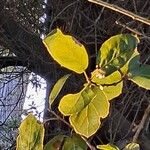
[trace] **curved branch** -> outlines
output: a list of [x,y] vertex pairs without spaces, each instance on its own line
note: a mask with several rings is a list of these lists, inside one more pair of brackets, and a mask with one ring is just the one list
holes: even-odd
[[108,3],[101,0],[88,0],[88,1],[102,6],[110,9],[120,13],[129,17],[133,19],[134,20],[144,23],[148,25],[150,25],[150,20],[135,14],[127,10],[115,5],[111,4]]

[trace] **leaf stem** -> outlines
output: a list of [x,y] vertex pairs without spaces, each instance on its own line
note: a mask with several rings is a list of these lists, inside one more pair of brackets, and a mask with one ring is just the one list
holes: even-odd
[[87,83],[91,83],[91,81],[85,71],[83,72],[86,79]]

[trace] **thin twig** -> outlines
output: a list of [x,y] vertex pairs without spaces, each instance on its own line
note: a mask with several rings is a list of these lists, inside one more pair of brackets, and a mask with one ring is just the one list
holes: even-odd
[[143,128],[148,117],[150,113],[150,104],[149,104],[145,111],[145,112],[141,121],[140,124],[139,124],[135,134],[133,137],[133,142],[136,143],[138,139],[140,133]]
[[115,11],[127,16],[133,19],[134,20],[144,23],[148,25],[150,25],[150,20],[135,14],[131,12],[120,7],[113,4],[108,3],[101,0],[87,0],[90,2],[100,5]]
[[91,145],[87,139],[85,137],[81,136],[81,137],[86,143],[91,150],[96,150],[96,148],[92,145]]
[[119,21],[114,22],[118,25],[119,25],[128,30],[132,32],[137,35],[142,36],[142,38],[150,40],[150,37],[149,37],[144,34],[140,32],[135,29],[130,28],[130,27],[125,24],[124,24]]

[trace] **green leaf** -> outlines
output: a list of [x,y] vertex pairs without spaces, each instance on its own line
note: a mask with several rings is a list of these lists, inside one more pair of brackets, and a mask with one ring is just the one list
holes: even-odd
[[97,148],[101,150],[118,150],[120,149],[116,146],[109,144],[105,145],[98,145]]
[[71,137],[63,135],[60,135],[56,136],[45,145],[44,150],[59,150],[57,149],[66,150],[87,150],[87,146],[85,142],[82,140],[80,136],[76,135],[74,135]]
[[52,139],[44,146],[44,150],[59,150],[63,145],[62,144],[64,141],[66,137],[67,139],[67,136],[63,135],[58,135],[56,136]]
[[17,150],[33,150],[31,149],[38,150],[43,150],[43,146],[44,132],[44,128],[42,123],[38,122],[35,116],[31,114],[29,114],[23,121],[20,126],[19,129],[19,136],[17,138]]
[[[139,86],[148,90],[150,90],[150,65],[138,65],[136,68],[136,66],[133,68],[130,68],[128,75],[129,79],[130,80],[132,81]],[[131,66],[133,67],[133,65]]]
[[63,148],[62,150],[87,150],[87,146],[85,142],[85,141],[82,140],[80,136],[74,135],[71,137],[66,138],[64,143]]
[[100,68],[102,70],[105,72],[106,76],[123,67],[126,63],[131,57],[134,52],[134,51],[137,46],[138,41],[137,37],[134,36],[129,34],[121,34],[112,37],[103,43],[99,51],[97,59],[97,64]]
[[122,150],[140,150],[140,148],[139,144],[135,143],[130,143]]
[[74,38],[72,36],[63,34],[60,29],[56,29],[54,33],[54,31],[46,37],[43,41],[43,42],[47,48],[48,51],[53,58],[53,59],[57,61],[61,66],[66,67],[66,68],[76,72],[77,73],[81,74],[82,73],[87,69],[88,65],[88,56],[85,47],[81,44]]
[[71,74],[66,74],[68,75],[65,75],[58,80],[54,86],[50,94],[49,99],[49,104],[52,105],[52,104],[58,95],[66,81],[70,75]]
[[95,86],[89,87],[91,86],[87,86],[80,92],[76,94],[69,94],[63,97],[59,105],[59,109],[61,113],[66,116],[70,116],[69,119],[70,122],[76,132],[77,133],[78,133],[85,136],[85,137],[89,137],[97,131],[100,126],[100,118],[106,118],[109,112],[109,103],[104,93],[103,92],[99,87]]
[[97,78],[95,74],[93,72],[92,75],[91,79],[92,77],[91,81],[97,84],[99,84],[103,86],[103,91],[107,97],[109,101],[110,100],[111,100],[118,96],[122,93],[123,84],[121,75],[119,71],[116,71],[110,75],[103,78]]
[[121,71],[124,75],[127,75],[128,71],[132,69],[130,68],[138,67],[136,66],[140,64],[139,60],[140,62],[140,56],[138,51],[135,51],[134,53],[126,64],[120,69]]

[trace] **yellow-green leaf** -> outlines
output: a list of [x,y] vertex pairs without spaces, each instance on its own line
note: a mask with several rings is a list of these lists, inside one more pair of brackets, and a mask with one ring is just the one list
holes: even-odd
[[130,143],[122,150],[140,150],[140,148],[139,144],[135,143]]
[[96,86],[92,86],[92,87],[87,86],[80,92],[76,94],[70,94],[66,96],[63,98],[62,99],[59,105],[59,109],[63,114],[67,116],[70,115],[69,120],[75,131],[80,134],[86,136],[84,137],[89,137],[97,131],[100,126],[100,118],[106,118],[109,112],[109,103],[104,93],[100,88]]
[[109,85],[110,84],[114,84],[122,80],[122,79],[121,75],[119,71],[116,71],[110,75],[103,78],[98,78],[98,76],[95,76],[97,75],[92,73],[92,77],[91,78],[92,82],[96,83],[97,84],[101,84],[101,85],[105,84]]
[[29,114],[23,121],[20,126],[19,129],[19,136],[17,138],[17,150],[33,150],[31,149],[38,150],[43,150],[43,145],[44,133],[44,129],[43,124],[38,121],[37,121],[36,117],[31,114]]
[[81,74],[82,73],[87,69],[88,65],[88,56],[85,47],[81,44],[74,38],[72,36],[63,34],[60,29],[57,29],[54,31],[46,37],[43,41],[43,42],[47,48],[47,49],[50,54],[61,66],[66,67],[66,68],[76,72],[77,73]]
[[122,93],[123,83],[121,75],[119,71],[115,71],[114,73],[110,74],[110,75],[103,78],[100,78],[96,77],[96,75],[92,73],[92,78],[91,76],[92,82],[93,82],[97,84],[101,84],[99,85],[103,86],[103,91],[107,97],[109,101],[110,100],[111,100],[118,96]]
[[52,105],[52,104],[58,95],[66,81],[70,75],[71,74],[68,74],[64,76],[59,79],[54,86],[50,94],[49,99],[49,104]]
[[[95,95],[93,91],[88,88],[83,88],[85,89],[81,90],[81,92],[74,94],[69,94],[64,96],[61,100],[59,104],[59,108],[58,106],[60,112],[65,116],[68,116],[79,112],[85,107],[86,107],[94,96]],[[87,89],[88,91],[89,94],[87,96]]]
[[118,150],[120,149],[116,146],[109,144],[105,145],[98,145],[97,148],[101,150]]
[[131,57],[134,52],[134,51],[137,46],[138,41],[137,37],[134,36],[130,34],[121,34],[112,37],[103,43],[99,51],[97,59],[97,64],[100,68],[101,69],[105,72],[106,76],[123,67],[126,63]]
[[103,86],[103,91],[107,97],[109,99],[107,100],[112,100],[117,97],[122,93],[123,85],[123,81],[120,82],[116,84],[107,86]]

